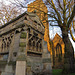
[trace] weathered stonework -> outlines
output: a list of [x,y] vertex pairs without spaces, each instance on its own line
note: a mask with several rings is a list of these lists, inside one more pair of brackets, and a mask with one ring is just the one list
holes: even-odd
[[1,63],[0,64],[0,69],[1,75],[30,75],[39,74],[39,75],[43,74],[47,75],[51,75],[51,69],[52,71],[51,64],[50,58],[51,60],[50,54],[47,49],[47,44],[44,40],[44,27],[39,18],[36,14],[27,12],[26,12],[24,13],[11,21],[1,27],[0,28],[0,61],[3,61],[4,63],[5,64]]
[[64,49],[65,46],[63,41],[61,37],[56,33],[56,34],[52,41],[53,43],[53,48],[52,53],[53,51],[52,56],[51,60],[52,58],[52,62],[53,66],[52,64],[53,68],[63,68],[64,60],[64,52],[65,54]]
[[16,66],[16,75],[26,75],[26,61],[24,61],[20,60],[22,61],[17,61]]

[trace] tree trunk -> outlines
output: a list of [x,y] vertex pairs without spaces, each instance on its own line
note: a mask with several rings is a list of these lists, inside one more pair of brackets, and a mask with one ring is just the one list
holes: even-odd
[[68,73],[71,72],[69,73],[74,72],[74,50],[71,42],[68,35],[68,30],[65,28],[61,28],[62,32],[62,35],[63,41],[65,45],[65,50],[64,48],[65,52],[64,57],[64,62],[63,71],[64,73]]

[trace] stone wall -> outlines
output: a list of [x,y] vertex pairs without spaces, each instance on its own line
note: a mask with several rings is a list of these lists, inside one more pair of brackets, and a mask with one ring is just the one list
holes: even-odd
[[[8,23],[4,26],[0,28],[1,29],[0,40],[1,41],[2,41],[0,45],[2,47],[0,47],[2,50],[0,52],[0,56],[1,58],[8,54],[8,59],[7,57],[6,61],[3,59],[1,59],[1,63],[3,61],[5,61],[4,64],[0,63],[3,65],[4,65],[3,70],[1,74],[2,75],[14,75],[12,74],[21,75],[32,75],[37,74],[41,75],[41,74],[45,75],[43,74],[47,75],[51,75],[51,63],[50,58],[51,60],[50,54],[47,49],[47,44],[44,40],[44,27],[40,21],[39,17],[36,14],[32,13],[34,14],[28,13],[24,13],[22,17],[21,15],[17,20],[12,21]],[[10,29],[6,30],[6,28],[9,28],[10,26]],[[11,24],[13,24],[12,28],[11,25]],[[3,32],[2,29],[5,29]],[[2,69],[1,66],[0,69]],[[27,17],[27,21],[26,19]],[[19,27],[16,27],[17,26]],[[14,62],[16,63],[13,63]]]

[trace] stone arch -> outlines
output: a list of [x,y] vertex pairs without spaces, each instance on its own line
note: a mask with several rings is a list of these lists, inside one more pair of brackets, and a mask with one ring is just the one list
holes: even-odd
[[62,48],[60,44],[58,43],[56,46],[56,53],[57,61],[60,62],[62,61]]
[[4,48],[6,48],[6,42],[4,40]]
[[33,49],[32,48],[32,42],[33,41],[29,40],[29,50]]
[[60,44],[58,43],[56,46],[56,57],[57,55],[58,54],[62,55],[62,48]]
[[1,40],[1,52],[3,52],[3,53],[8,51],[11,43],[12,43],[12,40],[14,35],[13,34],[10,34],[3,36]]
[[33,41],[33,50],[35,50],[35,41]]
[[38,51],[38,41],[36,44],[36,51]]
[[41,42],[40,45],[40,51],[41,53],[42,46]]
[[2,42],[1,49],[1,53],[3,50],[3,44]]

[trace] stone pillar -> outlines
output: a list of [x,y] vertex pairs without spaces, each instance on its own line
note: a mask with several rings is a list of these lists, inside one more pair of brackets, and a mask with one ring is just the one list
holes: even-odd
[[2,75],[14,75],[13,68],[13,66],[11,65],[7,65],[6,64],[5,71],[0,74]]
[[26,75],[26,58],[24,54],[22,54],[18,56],[16,63],[16,75]]
[[[12,61],[13,52],[14,48],[13,49],[14,43],[14,37],[13,37],[9,46],[7,49],[9,50],[8,62],[8,64],[11,60]],[[9,42],[9,40],[7,38],[7,42]],[[10,37],[10,36],[9,35],[9,37]]]
[[27,36],[27,32],[26,31],[22,31],[24,32],[21,32],[20,37],[19,48],[18,55],[16,63],[16,75],[26,75],[26,43],[27,39],[26,41]]
[[43,46],[43,54],[42,59],[43,57],[42,61],[43,59],[43,75],[52,75],[52,66],[51,59],[50,52],[48,52],[47,47],[47,42],[43,41],[44,46],[43,44],[44,48]]

